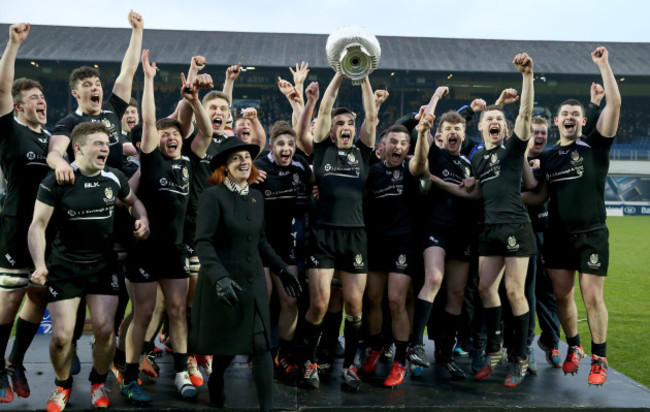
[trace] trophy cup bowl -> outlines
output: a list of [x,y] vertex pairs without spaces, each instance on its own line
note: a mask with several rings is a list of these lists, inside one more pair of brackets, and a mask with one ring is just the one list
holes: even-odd
[[358,26],[346,26],[338,29],[329,35],[326,45],[326,51],[328,60],[333,69],[338,73],[342,74],[346,77],[351,79],[353,84],[357,85],[362,83],[366,76],[377,68],[381,54],[381,48],[377,38],[366,29]]

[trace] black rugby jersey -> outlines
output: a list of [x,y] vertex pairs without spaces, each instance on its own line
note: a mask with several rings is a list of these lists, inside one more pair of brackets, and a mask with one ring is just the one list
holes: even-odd
[[385,236],[408,235],[412,233],[412,212],[411,207],[415,197],[418,193],[419,180],[410,173],[408,166],[408,160],[396,167],[389,167],[382,161],[371,166],[367,183],[367,193],[365,209],[366,215],[366,226],[369,237],[376,236]]
[[549,226],[559,225],[570,231],[581,231],[604,225],[606,218],[606,211],[604,201],[604,187],[609,165],[609,153],[614,139],[604,137],[596,130],[586,137],[582,137],[571,144],[566,146],[556,146],[540,155],[541,172],[548,183],[549,195]]
[[483,195],[484,215],[484,224],[530,222],[529,217],[521,199],[520,191],[524,161],[524,155],[527,145],[527,141],[522,141],[514,133],[505,143],[505,144],[489,150],[483,149],[477,151],[474,155],[471,162],[475,176],[481,182]]
[[183,228],[189,197],[192,168],[198,161],[198,157],[183,156],[179,159],[170,159],[163,155],[160,150],[157,148],[150,153],[140,153],[141,175],[137,195],[146,208],[150,225],[150,237],[145,241],[149,244],[175,250],[182,245]]
[[11,112],[0,118],[0,165],[7,181],[6,196],[0,212],[4,215],[20,218],[29,222],[33,216],[34,204],[40,183],[50,170],[46,162],[50,133],[43,129],[41,133],[34,132],[26,125],[20,122]]
[[350,148],[339,149],[331,139],[327,138],[319,143],[314,143],[314,171],[319,192],[315,223],[319,225],[335,227],[364,227],[362,204],[363,193],[368,176],[369,162],[373,149],[358,141]]
[[130,194],[130,187],[123,173],[119,170],[107,167],[98,174],[91,177],[83,175],[74,164],[70,165],[75,169],[75,183],[66,185],[58,185],[54,171],[50,172],[40,185],[37,197],[40,201],[54,208],[53,220],[56,224],[57,232],[52,248],[52,256],[64,260],[80,262],[91,262],[106,258],[113,250],[112,238],[114,213],[116,199],[125,199]]
[[[208,180],[212,174],[210,167],[210,162],[214,155],[218,154],[219,145],[229,137],[222,135],[214,134],[204,156],[193,166],[189,200],[187,211],[188,215],[195,216],[197,211],[199,198],[203,191],[210,186]],[[189,158],[196,157],[191,148],[191,143],[198,134],[198,130],[194,128],[193,132],[188,138],[183,141],[182,153]]]
[[288,234],[292,227],[293,220],[300,217],[309,199],[310,194],[309,179],[311,175],[311,170],[304,159],[295,156],[289,166],[280,166],[275,163],[270,152],[266,155],[257,159],[254,163],[257,168],[266,172],[266,178],[264,182],[251,186],[263,193],[265,201],[264,211],[265,217],[266,233],[272,245],[271,239]]
[[[532,227],[534,232],[542,232],[546,230],[548,222],[548,203],[547,201],[540,205],[526,205],[530,219],[531,219]],[[543,178],[540,168],[532,170],[534,177],[541,181]],[[529,191],[522,183],[522,192]],[[528,157],[528,161],[535,159],[539,159],[539,156],[535,157]]]
[[[69,138],[75,126],[83,122],[100,122],[104,124],[109,132],[109,148],[110,150],[106,165],[115,168],[122,168],[123,149],[122,144],[124,140],[122,136],[121,123],[121,119],[128,106],[128,102],[126,102],[116,95],[111,94],[108,99],[103,102],[101,111],[99,115],[91,115],[83,113],[79,109],[60,120],[56,125],[52,134],[55,135],[63,135]],[[69,161],[72,162],[74,159],[72,144],[70,144],[67,151]]]
[[[426,224],[428,228],[441,227],[449,228],[454,227],[462,228],[470,226],[480,221],[480,206],[477,201],[458,197],[433,184],[426,198]],[[465,179],[473,176],[470,160],[462,155],[454,155],[432,144],[428,154],[429,173],[447,182],[458,186]]]

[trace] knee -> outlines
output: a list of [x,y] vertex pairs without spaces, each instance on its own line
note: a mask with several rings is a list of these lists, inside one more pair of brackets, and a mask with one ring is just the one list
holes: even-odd
[[480,282],[478,286],[478,292],[480,297],[484,300],[491,297],[493,292],[492,293],[493,290],[492,285],[488,284],[489,283]]
[[357,299],[351,298],[347,298],[349,299],[345,299],[344,303],[345,307],[345,311],[351,315],[360,315],[362,312],[362,303]]
[[448,302],[452,303],[461,307],[464,300],[465,295],[464,293],[464,289],[458,289],[456,290],[452,290],[448,292]]
[[525,300],[525,296],[522,289],[521,288],[515,287],[508,287],[506,291],[509,301],[514,302],[522,300]]
[[422,289],[428,290],[433,292],[437,292],[439,289],[442,282],[442,276],[436,273],[427,273],[425,277],[425,280]]
[[109,322],[105,322],[105,323],[94,328],[95,341],[101,342],[105,342],[113,340],[114,334],[113,325]]
[[375,292],[373,293],[368,293],[367,296],[368,302],[370,306],[375,308],[380,307],[381,307],[384,294]]
[[186,312],[187,308],[185,302],[168,302],[166,306],[166,310],[169,317],[173,319],[186,319]]
[[289,296],[286,296],[280,299],[280,301],[281,309],[287,311],[293,312],[297,312],[298,310],[297,302],[297,298]]
[[310,307],[312,311],[318,318],[322,318],[325,314],[328,308],[328,301],[327,301],[322,297],[318,297],[314,299],[313,299],[310,305]]
[[67,346],[71,344],[72,339],[73,335],[73,329],[68,330],[53,330],[51,340],[51,345],[60,350]]
[[395,314],[403,312],[405,309],[405,296],[401,296],[398,294],[389,294],[389,305],[391,313]]

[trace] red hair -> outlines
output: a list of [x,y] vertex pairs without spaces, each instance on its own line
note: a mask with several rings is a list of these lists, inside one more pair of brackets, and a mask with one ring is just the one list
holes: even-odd
[[[214,170],[213,174],[209,177],[208,182],[213,185],[217,185],[221,184],[225,181],[226,173],[226,165],[222,165]],[[249,178],[247,179],[247,183],[250,185],[256,182],[259,176],[259,172],[255,165],[251,163],[251,170]]]

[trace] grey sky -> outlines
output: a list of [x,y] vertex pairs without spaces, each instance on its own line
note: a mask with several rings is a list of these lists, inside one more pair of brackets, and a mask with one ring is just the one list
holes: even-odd
[[342,26],[354,24],[364,26],[375,34],[414,37],[434,37],[502,39],[637,42],[650,42],[650,32],[647,19],[650,12],[650,0],[491,0],[392,0],[357,1],[352,0],[294,1],[279,0],[273,1],[171,0],[112,0],[103,2],[82,0],[0,0],[0,22],[7,23],[26,21],[36,24],[111,27],[128,27],[126,16],[131,8],[143,15],[146,28],[189,30],[307,33],[327,34]]

